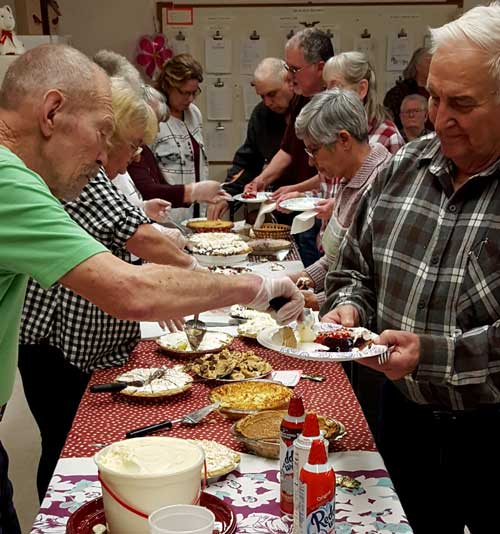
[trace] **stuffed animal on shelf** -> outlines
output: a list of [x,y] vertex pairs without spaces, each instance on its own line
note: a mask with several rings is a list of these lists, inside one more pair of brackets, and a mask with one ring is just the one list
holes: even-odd
[[14,31],[15,25],[15,20],[11,9],[9,5],[6,5],[0,8],[0,55],[20,55],[25,52],[25,48],[23,44],[19,39]]

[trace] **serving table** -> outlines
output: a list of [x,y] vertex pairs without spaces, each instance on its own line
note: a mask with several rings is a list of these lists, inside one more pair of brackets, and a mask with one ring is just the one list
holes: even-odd
[[[320,383],[302,379],[294,389],[296,394],[302,396],[306,409],[338,419],[346,426],[347,434],[334,444],[334,448],[329,457],[337,473],[354,477],[362,484],[356,491],[338,487],[336,497],[336,533],[412,533],[405,515],[352,388],[340,364],[298,360],[261,347],[256,341],[237,338],[231,347],[237,350],[251,350],[270,362],[274,370],[302,369],[304,373],[325,375],[326,380]],[[177,396],[152,399],[130,397],[118,393],[92,394],[86,391],[46,495],[32,529],[32,534],[63,534],[69,516],[84,503],[101,495],[101,490],[92,456],[99,450],[98,446],[122,439],[129,430],[186,414],[209,403],[208,394],[211,388],[218,383],[211,380],[194,383],[191,389]],[[195,426],[176,424],[170,429],[157,434],[186,438],[214,440],[241,452],[242,459],[238,469],[208,486],[206,490],[231,505],[237,517],[239,534],[287,534],[291,532],[291,518],[279,514],[279,461],[262,458],[244,453],[243,445],[233,438],[231,428],[233,422],[214,412]],[[125,366],[98,371],[93,374],[90,385],[109,382],[125,371],[138,367],[172,366],[183,362],[160,350],[155,341],[140,341]],[[296,270],[298,261],[293,265],[286,265],[286,271]],[[202,314],[201,319],[211,318]]]

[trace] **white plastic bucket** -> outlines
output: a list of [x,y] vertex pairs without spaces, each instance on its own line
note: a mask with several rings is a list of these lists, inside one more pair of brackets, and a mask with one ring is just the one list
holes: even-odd
[[114,443],[103,449],[94,456],[102,486],[105,515],[111,534],[145,534],[149,532],[148,517],[152,512],[166,506],[176,504],[197,504],[200,496],[200,475],[204,459],[204,453],[202,448],[183,439],[164,437],[142,437]]
[[215,516],[212,511],[200,506],[186,505],[172,505],[160,509],[152,513],[149,517],[150,534],[213,534],[215,522]]

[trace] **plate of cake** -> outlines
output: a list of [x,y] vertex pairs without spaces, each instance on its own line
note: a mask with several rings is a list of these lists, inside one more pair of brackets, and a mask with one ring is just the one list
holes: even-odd
[[240,235],[226,232],[213,232],[209,233],[201,233],[195,234],[189,238],[187,247],[202,265],[233,265],[247,259],[248,255],[252,250],[242,238]]
[[271,196],[271,192],[244,192],[244,193],[236,195],[232,198],[236,201],[253,204],[252,203],[256,204],[265,202],[269,200]]
[[257,336],[257,341],[265,347],[278,352],[301,359],[317,361],[351,361],[383,354],[389,350],[387,346],[374,344],[377,335],[364,327],[348,328],[332,323],[316,323],[307,327],[303,324],[298,326],[293,324],[289,326],[263,329]]

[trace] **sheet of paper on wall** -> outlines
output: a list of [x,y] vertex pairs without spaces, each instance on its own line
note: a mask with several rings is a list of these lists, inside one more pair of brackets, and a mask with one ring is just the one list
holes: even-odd
[[408,64],[412,54],[412,49],[410,41],[408,37],[399,37],[397,32],[388,35],[387,40],[387,46],[386,69],[388,71],[401,71],[405,69]]
[[243,145],[245,142],[247,137],[248,127],[248,122],[246,121],[241,121],[238,129],[239,137],[239,146]]
[[363,38],[359,36],[354,39],[354,44],[353,49],[366,55],[372,64],[372,66],[375,62],[375,53],[376,49],[374,39],[371,37]]
[[259,103],[260,97],[256,93],[255,88],[251,84],[254,76],[241,76],[241,83],[243,98],[244,112],[244,116],[245,120],[249,120],[255,106]]
[[207,73],[213,73],[222,74],[231,72],[232,56],[232,45],[231,41],[225,38],[215,39],[211,36],[205,39],[205,64]]
[[227,123],[209,122],[204,125],[204,134],[206,138],[206,143],[209,162],[220,161],[232,161],[233,156],[232,143],[232,125]]
[[248,37],[242,37],[240,51],[240,74],[249,75],[253,75],[255,69],[262,59],[266,58],[267,48],[266,40],[262,38],[255,39],[251,39]]
[[232,120],[233,92],[232,86],[229,79],[226,78],[223,86],[216,86],[213,81],[208,82],[206,90],[207,100],[207,120]]
[[187,35],[183,40],[174,38],[175,39],[170,40],[171,45],[172,44],[174,55],[183,54],[191,54],[191,49],[190,40]]

